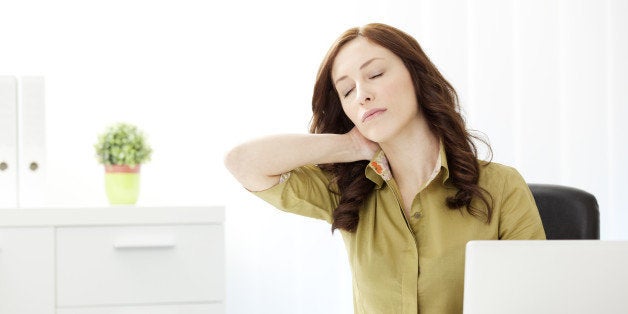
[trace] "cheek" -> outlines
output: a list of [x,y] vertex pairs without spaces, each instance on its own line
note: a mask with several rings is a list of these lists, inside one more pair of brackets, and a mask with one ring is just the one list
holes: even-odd
[[410,78],[406,78],[403,84],[397,84],[391,87],[394,92],[394,94],[401,98],[400,101],[408,106],[413,108],[406,108],[410,110],[418,111],[418,103],[416,95],[413,84]]
[[390,88],[395,90],[396,93],[400,95],[414,94],[414,86],[411,78],[408,72],[403,74],[399,75],[398,79],[393,82],[390,82]]
[[351,106],[347,104],[342,104],[342,108],[345,115],[356,125],[357,125],[356,121],[355,120],[356,115],[356,111],[355,107]]

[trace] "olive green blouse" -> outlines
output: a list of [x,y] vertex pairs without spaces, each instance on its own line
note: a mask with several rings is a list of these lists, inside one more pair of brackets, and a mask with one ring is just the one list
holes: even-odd
[[[479,239],[545,239],[545,234],[535,202],[525,181],[514,168],[494,163],[481,166],[479,185],[488,191],[493,199],[493,216],[490,224],[470,215],[465,209],[453,210],[446,207],[445,199],[457,192],[450,181],[445,151],[441,144],[440,157],[440,168],[436,169],[434,178],[416,195],[408,215],[402,209],[397,186],[388,166],[384,152],[380,151],[365,169],[365,175],[377,185],[367,198],[361,210],[357,230],[352,234],[341,229],[352,271],[354,313],[411,313],[434,314],[462,313],[465,246],[468,241]],[[332,222],[332,211],[337,207],[339,196],[328,191],[330,175],[314,165],[297,168],[286,175],[280,183],[266,190],[254,193],[279,209],[301,215]]]

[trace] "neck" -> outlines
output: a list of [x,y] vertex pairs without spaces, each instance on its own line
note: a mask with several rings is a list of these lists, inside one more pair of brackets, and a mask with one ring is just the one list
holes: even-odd
[[400,186],[416,187],[417,189],[424,184],[433,172],[440,150],[440,139],[432,132],[424,119],[417,118],[392,139],[379,144],[386,155],[394,178]]

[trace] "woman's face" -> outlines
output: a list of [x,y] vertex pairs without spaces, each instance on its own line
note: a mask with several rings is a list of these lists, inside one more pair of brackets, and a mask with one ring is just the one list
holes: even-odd
[[343,46],[334,61],[331,73],[333,82],[345,113],[363,135],[373,141],[381,143],[393,138],[411,124],[419,119],[418,112],[418,105],[411,75],[399,57],[384,47],[372,43],[360,36]]

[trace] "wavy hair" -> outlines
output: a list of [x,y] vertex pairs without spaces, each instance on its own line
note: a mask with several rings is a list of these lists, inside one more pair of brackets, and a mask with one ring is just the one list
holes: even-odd
[[[420,110],[426,119],[432,132],[441,138],[446,152],[450,179],[457,192],[444,200],[448,208],[455,209],[466,208],[468,213],[489,223],[492,215],[492,196],[478,185],[480,165],[477,156],[477,149],[472,139],[480,140],[490,148],[486,141],[472,134],[466,129],[465,122],[461,114],[457,95],[453,87],[441,74],[428,58],[414,38],[400,30],[386,24],[374,23],[358,28],[352,28],[344,32],[331,47],[320,66],[315,83],[312,100],[312,108],[313,114],[309,133],[328,133],[343,134],[349,132],[354,126],[343,110],[337,93],[333,85],[331,73],[333,63],[338,53],[345,44],[360,36],[391,51],[401,59],[411,76]],[[333,174],[329,190],[340,195],[339,205],[333,212],[332,232],[338,228],[351,232],[356,230],[359,219],[359,212],[365,199],[373,191],[374,183],[366,178],[363,172],[369,161],[358,161],[347,163],[340,163],[320,165],[322,169]],[[475,198],[481,202],[472,202]]]

